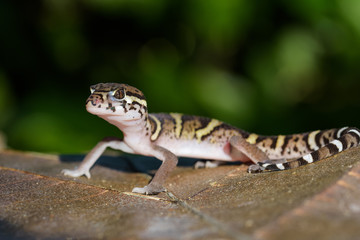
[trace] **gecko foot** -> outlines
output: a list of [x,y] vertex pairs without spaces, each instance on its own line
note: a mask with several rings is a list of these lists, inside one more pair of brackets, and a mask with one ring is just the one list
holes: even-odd
[[88,178],[90,179],[91,177],[89,170],[84,171],[80,169],[71,170],[67,169],[64,169],[60,172],[66,176],[75,177],[79,177],[83,175],[84,175]]
[[203,161],[198,161],[194,164],[194,168],[197,169],[205,168],[205,162]]
[[221,161],[209,160],[211,161],[197,161],[194,166],[195,169],[208,168],[215,168],[223,164],[225,164],[225,162]]
[[132,190],[132,192],[137,193],[148,195],[155,195],[161,192],[165,191],[165,189],[161,186],[153,184],[150,183],[150,184],[142,188],[137,187]]
[[254,164],[252,165],[250,165],[247,171],[249,173],[260,173],[265,171],[265,167],[259,166],[261,165]]

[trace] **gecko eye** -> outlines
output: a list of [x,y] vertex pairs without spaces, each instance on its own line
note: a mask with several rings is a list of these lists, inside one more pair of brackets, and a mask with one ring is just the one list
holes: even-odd
[[125,96],[124,90],[122,89],[118,89],[109,93],[116,99],[114,100],[122,100]]

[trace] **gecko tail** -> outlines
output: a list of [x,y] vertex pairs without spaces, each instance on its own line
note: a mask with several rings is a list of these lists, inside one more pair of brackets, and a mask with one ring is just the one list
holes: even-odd
[[258,163],[263,170],[261,171],[279,171],[291,169],[295,168],[315,162],[326,158],[351,148],[358,146],[360,141],[360,129],[353,127],[345,127],[337,130],[337,138],[331,141],[327,144],[320,148],[295,160],[283,163]]

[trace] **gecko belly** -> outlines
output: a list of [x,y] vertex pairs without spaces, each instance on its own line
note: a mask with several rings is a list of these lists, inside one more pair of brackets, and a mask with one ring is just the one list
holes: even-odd
[[215,160],[227,161],[231,161],[238,160],[232,158],[230,154],[229,147],[229,143],[223,142],[225,143],[212,143],[204,141],[200,142],[193,140],[183,141],[159,139],[155,142],[158,145],[165,148],[173,153],[177,156],[182,157],[187,157],[204,159]]

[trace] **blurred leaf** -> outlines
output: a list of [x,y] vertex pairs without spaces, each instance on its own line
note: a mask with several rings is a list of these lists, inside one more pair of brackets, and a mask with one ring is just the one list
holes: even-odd
[[209,50],[215,51],[219,51],[226,54],[232,54],[236,51],[235,47],[239,37],[241,36],[246,29],[246,25],[248,22],[249,17],[251,13],[251,5],[248,1],[240,0],[223,0],[225,1],[210,0],[206,1],[198,0],[188,1],[187,15],[188,15],[190,23],[195,27],[197,32],[209,46]]
[[14,99],[12,89],[11,89],[7,79],[3,71],[0,70],[0,129],[2,129],[9,120],[12,115],[14,114],[14,109],[13,111],[14,105]]
[[87,42],[79,30],[80,24],[79,16],[77,15],[75,3],[67,0],[61,1],[48,0],[46,5],[49,11],[44,19],[43,23],[46,28],[47,34],[43,36],[50,46],[52,54],[54,54],[55,60],[61,68],[67,71],[75,70],[83,66],[89,58],[89,48]]
[[153,1],[131,0],[57,0],[21,1],[0,1],[0,128],[8,137],[10,147],[36,151],[75,152],[88,150],[100,139],[109,135],[121,136],[120,130],[85,111],[84,104],[90,85],[99,82],[121,82],[136,86],[146,94],[150,112],[178,112],[215,117],[240,127],[277,134],[279,130],[292,132],[345,125],[359,125],[360,99],[357,91],[360,87],[360,37],[359,2],[352,0],[309,0],[279,1],[209,0],[173,1],[167,0]]
[[139,52],[139,64],[142,70],[145,74],[154,75],[159,75],[166,74],[166,72],[175,70],[179,63],[179,56],[177,48],[171,43],[165,39],[152,39],[143,46]]
[[249,83],[240,78],[219,70],[210,70],[207,68],[200,68],[189,72],[186,77],[188,82],[191,87],[189,90],[194,97],[194,100],[198,102],[207,113],[207,115],[240,126],[249,125],[248,121],[252,119],[254,113],[253,110],[253,88]]
[[306,99],[310,93],[314,90],[314,88],[320,85],[322,81],[318,74],[319,68],[319,60],[322,50],[316,39],[305,31],[292,29],[289,29],[280,36],[276,44],[272,45],[272,49],[260,54],[253,69],[254,75],[261,85],[264,92],[274,103],[277,102],[287,105],[291,105],[299,101]]
[[313,22],[318,21],[325,17],[330,11],[330,9],[332,9],[336,7],[334,3],[334,1],[324,0],[315,0],[317,1],[309,0],[298,0],[288,1],[284,0],[286,1],[282,1],[292,13],[308,21]]
[[350,22],[350,23],[356,30],[359,37],[360,31],[360,14],[359,16],[360,8],[360,2],[356,0],[337,0],[337,2],[340,8],[341,15]]
[[145,24],[156,22],[164,11],[168,1],[166,0],[149,1],[137,0],[83,0],[84,4],[91,6],[95,10],[104,12],[105,14],[116,15],[122,14],[127,15],[131,15],[136,18],[141,20],[142,23]]

